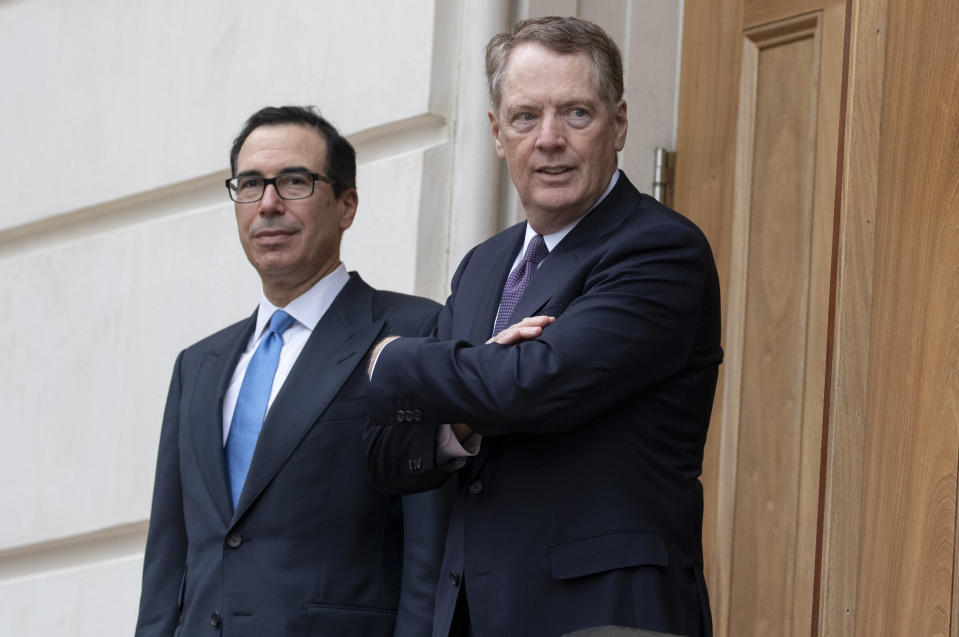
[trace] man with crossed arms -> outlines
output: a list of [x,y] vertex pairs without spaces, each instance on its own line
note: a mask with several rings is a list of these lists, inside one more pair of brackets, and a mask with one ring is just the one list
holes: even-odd
[[519,22],[511,32],[494,36],[487,48],[487,69],[492,105],[489,117],[496,152],[506,163],[528,219],[473,248],[463,259],[452,280],[452,292],[440,314],[435,337],[387,339],[375,349],[370,390],[371,421],[366,430],[368,461],[377,484],[396,493],[422,492],[454,479],[457,486],[437,593],[433,636],[554,636],[591,626],[618,625],[692,636],[711,635],[710,609],[702,569],[702,489],[698,479],[721,354],[718,276],[707,240],[692,222],[636,190],[617,166],[617,152],[624,147],[627,125],[621,56],[614,42],[596,25],[574,18],[543,18]]

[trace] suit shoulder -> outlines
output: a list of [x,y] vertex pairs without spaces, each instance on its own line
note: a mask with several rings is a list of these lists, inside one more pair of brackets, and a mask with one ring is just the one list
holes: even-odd
[[651,196],[644,194],[640,194],[640,198],[637,203],[635,214],[631,215],[631,219],[636,225],[638,230],[647,233],[657,228],[663,231],[685,236],[689,241],[704,244],[708,247],[708,240],[700,228],[689,218],[677,211],[664,205]]
[[429,333],[435,325],[437,316],[441,308],[440,304],[430,299],[422,297],[385,290],[375,290],[373,296],[373,310],[374,320],[385,319],[394,334],[409,336]]
[[459,262],[454,278],[454,283],[473,262],[488,264],[490,259],[496,260],[501,257],[503,250],[512,247],[518,247],[521,243],[525,234],[526,222],[523,221],[497,233],[470,249]]
[[498,251],[504,247],[522,239],[525,234],[527,221],[522,221],[499,232],[478,244],[468,253],[467,257],[478,252],[484,252],[488,250],[494,250]]
[[184,349],[184,353],[188,354],[198,351],[204,351],[218,347],[225,342],[230,342],[237,338],[245,331],[251,328],[250,317],[247,317],[215,332],[195,342]]
[[440,307],[439,303],[428,298],[407,294],[386,290],[375,290],[373,298],[375,313],[380,316],[392,311],[397,310],[426,314],[438,311]]
[[657,229],[663,232],[671,232],[681,235],[687,235],[689,241],[708,244],[705,235],[695,223],[682,214],[663,204],[653,197],[640,191],[621,173],[619,182],[609,197],[610,205],[614,208],[626,212],[624,220],[626,228],[647,234]]

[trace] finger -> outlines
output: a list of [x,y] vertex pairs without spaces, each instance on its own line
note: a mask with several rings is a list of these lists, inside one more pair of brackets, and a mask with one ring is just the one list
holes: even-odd
[[541,316],[526,317],[520,322],[510,327],[544,327],[555,321],[555,317],[550,316],[540,315]]
[[452,432],[453,432],[459,442],[462,442],[471,435],[472,435],[472,431],[470,427],[464,423],[456,423],[451,425]]
[[527,327],[522,327],[518,324],[507,328],[488,340],[486,344],[496,343],[500,344],[509,345],[528,340],[536,339],[542,332],[542,328],[537,326]]

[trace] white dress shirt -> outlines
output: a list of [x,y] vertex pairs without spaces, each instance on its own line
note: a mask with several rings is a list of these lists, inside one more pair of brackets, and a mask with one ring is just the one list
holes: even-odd
[[335,270],[321,279],[312,287],[283,308],[277,308],[262,293],[258,309],[256,325],[245,350],[240,358],[224,397],[222,413],[223,444],[225,445],[243,378],[250,361],[264,334],[271,317],[277,309],[282,309],[296,320],[282,335],[283,344],[267,407],[269,409],[311,334],[336,297],[349,280],[349,275],[342,262]]

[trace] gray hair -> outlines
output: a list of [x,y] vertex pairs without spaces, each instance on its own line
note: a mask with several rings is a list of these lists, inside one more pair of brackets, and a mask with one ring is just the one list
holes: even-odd
[[624,87],[622,58],[618,47],[603,29],[591,22],[574,17],[558,17],[553,16],[522,20],[515,24],[510,32],[497,34],[489,42],[486,48],[486,71],[490,96],[494,109],[498,110],[502,94],[503,77],[512,51],[519,45],[526,43],[535,43],[561,54],[587,53],[591,58],[596,75],[597,90],[611,112],[623,97]]

